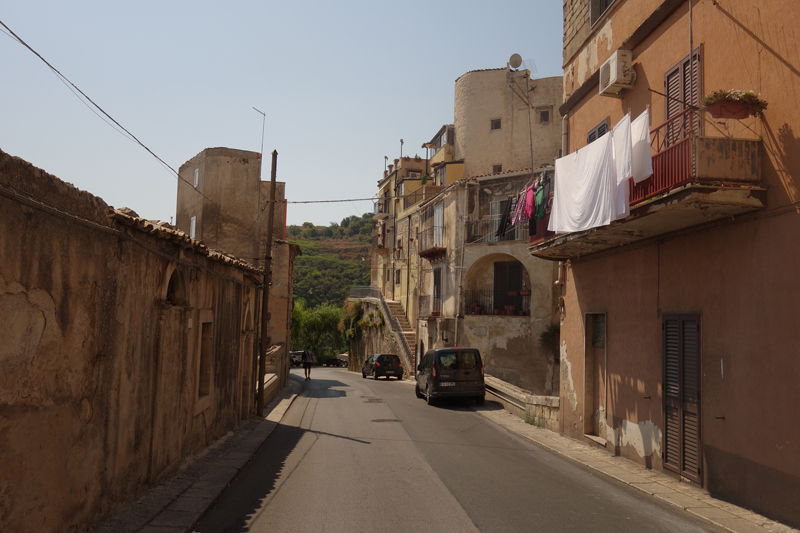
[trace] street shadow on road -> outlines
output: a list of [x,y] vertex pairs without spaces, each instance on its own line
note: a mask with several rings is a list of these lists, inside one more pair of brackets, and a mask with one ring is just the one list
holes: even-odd
[[278,424],[270,436],[198,523],[194,526],[193,531],[200,533],[230,533],[251,531],[248,524],[259,512],[263,512],[263,501],[275,490],[277,480],[285,467],[286,459],[292,452],[306,431],[298,427]]
[[[280,422],[272,433],[192,530],[198,533],[235,533],[252,531],[249,525],[266,509],[265,500],[276,492],[278,480],[282,475],[288,479],[292,472],[286,470],[288,457],[294,452],[298,452],[298,444],[305,434],[314,434],[314,439],[324,436],[346,439],[363,444],[372,444],[371,442],[321,431],[311,430]],[[313,379],[306,382],[301,396],[316,399],[334,399],[344,396],[344,391],[336,391],[332,387],[348,387],[338,380]]]

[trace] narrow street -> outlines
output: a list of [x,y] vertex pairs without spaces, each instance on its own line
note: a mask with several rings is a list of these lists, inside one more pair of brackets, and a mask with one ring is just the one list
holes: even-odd
[[502,532],[514,531],[679,532],[723,531],[617,481],[561,457],[495,425],[475,411],[475,404],[452,400],[429,406],[414,395],[413,381],[362,379],[359,374],[337,369],[314,368],[311,381],[303,381],[302,370],[292,370],[293,379],[300,379],[304,388],[271,436],[193,530],[202,533],[249,531],[469,531]]

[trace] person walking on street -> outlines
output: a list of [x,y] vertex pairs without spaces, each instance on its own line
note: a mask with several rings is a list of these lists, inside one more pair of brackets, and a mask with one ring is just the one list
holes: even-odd
[[313,364],[314,356],[310,349],[310,346],[307,346],[303,353],[302,358],[305,375],[305,380],[310,380],[311,368]]

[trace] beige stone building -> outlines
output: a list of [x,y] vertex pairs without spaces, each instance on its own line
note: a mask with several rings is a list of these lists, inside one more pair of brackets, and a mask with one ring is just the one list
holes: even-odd
[[[525,224],[496,236],[505,203],[531,183],[537,166],[537,176],[547,170],[559,153],[561,130],[552,113],[561,105],[561,77],[532,80],[528,71],[505,68],[469,72],[456,80],[454,124],[443,125],[424,147],[429,151],[424,162],[426,186],[410,189],[404,175],[392,168],[380,182],[373,251],[372,283],[386,300],[399,302],[400,325],[394,327],[410,347],[408,357],[413,361],[428,349],[459,345],[479,348],[484,355],[487,373],[541,396],[559,390],[557,360],[538,345],[538,334],[554,322],[553,282],[556,270],[551,263],[534,258],[527,252],[528,230]],[[471,314],[479,301],[485,307],[481,316]]]
[[[179,167],[179,174],[176,215],[176,227],[215,250],[220,250],[263,268],[267,235],[268,211],[271,181],[261,179],[262,165],[261,153],[227,148],[207,148]],[[275,319],[270,321],[268,334],[273,345],[283,345],[282,349],[269,356],[266,366],[267,381],[274,376],[277,380],[276,387],[281,388],[288,383],[292,284],[294,257],[300,253],[298,246],[284,241],[286,221],[285,183],[276,182],[272,243],[272,283],[270,289],[269,313]]]

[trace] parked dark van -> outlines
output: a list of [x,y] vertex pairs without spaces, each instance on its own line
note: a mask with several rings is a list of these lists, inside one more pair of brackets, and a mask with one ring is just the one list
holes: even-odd
[[453,397],[473,397],[480,406],[485,400],[485,387],[483,365],[479,350],[472,348],[441,348],[427,351],[417,368],[416,385],[415,391],[418,398],[426,398],[429,405],[438,398]]
[[362,367],[362,377],[365,378],[370,375],[377,380],[380,376],[384,376],[388,379],[390,377],[394,377],[400,380],[403,380],[403,368],[398,355],[392,354],[374,354],[366,359]]

